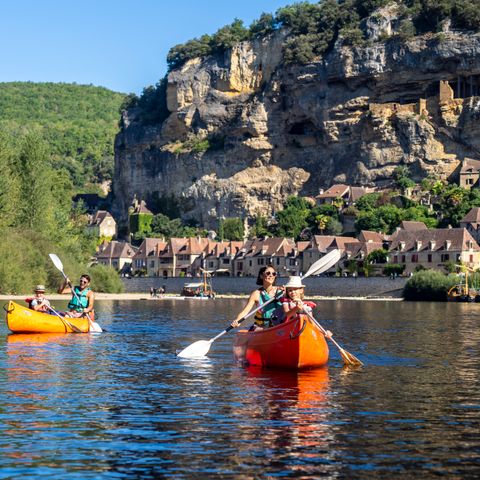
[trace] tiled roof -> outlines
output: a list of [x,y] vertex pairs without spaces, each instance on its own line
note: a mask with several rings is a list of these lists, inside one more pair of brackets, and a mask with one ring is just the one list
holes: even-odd
[[340,184],[337,184],[333,185],[328,189],[324,192],[318,195],[316,198],[335,198],[344,196],[349,191],[349,187],[348,185]]
[[105,218],[109,217],[114,221],[113,217],[108,211],[102,210],[98,210],[93,216],[90,221],[88,225],[91,226],[97,226],[101,224],[105,219]]
[[97,259],[120,258],[132,258],[135,254],[135,249],[127,242],[112,241],[105,244],[101,250],[96,255]]
[[460,169],[460,174],[466,174],[480,171],[480,160],[477,160],[469,158],[465,158],[462,164],[461,171]]
[[385,240],[386,239],[384,234],[378,232],[362,230],[360,233],[359,237],[359,241],[364,242],[381,242]]
[[474,207],[459,221],[462,223],[480,223],[480,208],[478,207]]
[[404,230],[414,231],[419,230],[426,230],[427,226],[422,222],[418,221],[402,221],[400,225],[400,228]]
[[135,255],[135,258],[145,258],[149,256],[158,254],[158,252],[163,250],[166,245],[165,239],[157,238],[145,238]]
[[[395,250],[402,251],[416,250],[420,246],[419,251],[425,250],[434,251],[444,250],[447,251],[464,251],[469,249],[468,243],[472,242],[473,251],[480,251],[480,247],[467,230],[463,228],[452,228],[450,229],[432,229],[412,231],[403,230],[399,230],[392,235],[389,251]],[[447,250],[447,240],[450,244]]]

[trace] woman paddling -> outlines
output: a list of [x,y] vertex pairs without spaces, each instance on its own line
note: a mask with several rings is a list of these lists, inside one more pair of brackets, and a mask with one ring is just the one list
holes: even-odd
[[281,305],[279,295],[283,293],[283,288],[275,286],[277,274],[273,266],[269,265],[260,269],[257,279],[256,284],[262,286],[251,293],[246,305],[230,325],[235,328],[240,324],[240,320],[251,311],[254,306],[260,306],[274,299],[263,308],[256,313],[254,325],[250,328],[253,330],[268,328],[274,325],[276,317],[276,313]]

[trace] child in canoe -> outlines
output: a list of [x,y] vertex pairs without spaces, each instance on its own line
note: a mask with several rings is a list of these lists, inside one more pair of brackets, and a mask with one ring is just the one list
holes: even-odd
[[[316,306],[315,302],[305,301],[304,298],[304,289],[305,287],[302,283],[301,277],[297,276],[291,276],[288,282],[285,286],[286,292],[285,296],[281,300],[283,311],[283,322],[287,322],[295,318],[299,318],[299,315],[303,313],[312,314],[311,312]],[[328,329],[326,333],[326,338],[331,338],[332,334]]]

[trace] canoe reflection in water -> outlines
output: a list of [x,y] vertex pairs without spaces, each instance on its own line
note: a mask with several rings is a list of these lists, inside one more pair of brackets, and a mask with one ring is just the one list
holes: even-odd
[[251,397],[255,398],[255,402],[249,402],[240,406],[236,414],[243,416],[242,441],[239,450],[239,456],[255,457],[255,453],[252,449],[258,450],[260,456],[266,451],[271,451],[271,458],[280,458],[292,455],[288,468],[292,472],[334,474],[336,469],[334,465],[334,456],[331,445],[334,441],[333,427],[329,421],[329,412],[332,407],[329,400],[330,383],[328,367],[301,371],[268,370],[257,367],[249,367],[243,370],[244,374],[245,389]]

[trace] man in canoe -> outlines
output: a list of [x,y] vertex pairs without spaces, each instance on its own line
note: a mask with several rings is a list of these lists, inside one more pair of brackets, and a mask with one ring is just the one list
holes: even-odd
[[45,297],[45,286],[38,284],[35,289],[35,297],[27,300],[30,309],[41,312],[50,313],[51,311],[50,302]]
[[276,313],[281,305],[279,297],[283,292],[283,288],[275,286],[277,274],[273,266],[269,265],[260,269],[256,283],[261,287],[252,292],[243,310],[238,314],[236,318],[230,325],[235,328],[240,324],[240,320],[251,311],[254,306],[260,306],[266,303],[265,307],[258,311],[255,315],[255,321],[252,330],[268,328],[274,325]]
[[80,317],[86,315],[90,317],[90,313],[93,312],[94,306],[94,294],[89,285],[91,280],[90,276],[84,273],[80,278],[79,285],[73,287],[70,281],[67,277],[60,287],[57,293],[64,294],[71,293],[72,297],[68,305],[69,312],[69,316],[74,317]]

